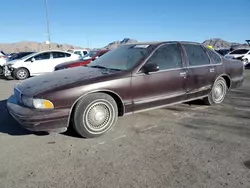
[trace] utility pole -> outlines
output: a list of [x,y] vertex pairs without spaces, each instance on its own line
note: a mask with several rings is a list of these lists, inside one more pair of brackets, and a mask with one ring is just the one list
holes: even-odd
[[47,28],[48,41],[49,45],[49,51],[51,49],[51,45],[50,34],[49,19],[48,8],[48,2],[49,1],[45,0],[46,10],[46,14]]

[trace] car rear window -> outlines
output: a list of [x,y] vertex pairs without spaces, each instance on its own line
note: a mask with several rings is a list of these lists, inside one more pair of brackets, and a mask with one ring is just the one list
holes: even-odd
[[220,56],[213,51],[209,49],[206,49],[208,53],[208,54],[213,61],[213,63],[218,64],[222,63],[221,62],[221,60]]

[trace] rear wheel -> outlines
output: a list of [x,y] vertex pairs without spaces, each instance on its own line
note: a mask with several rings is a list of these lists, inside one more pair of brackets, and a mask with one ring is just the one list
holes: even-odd
[[204,100],[205,104],[210,105],[212,105],[219,104],[223,102],[226,95],[228,89],[227,86],[226,82],[224,78],[221,77],[217,79],[214,84],[212,90],[208,96],[209,97],[204,98]]
[[111,127],[116,123],[118,115],[118,110],[116,102],[112,97],[104,93],[95,93],[88,95],[79,101],[76,105],[73,117],[73,126],[77,133],[83,137],[88,138],[98,137],[99,136],[105,133],[110,130]]
[[30,75],[28,70],[25,68],[19,68],[15,70],[14,69],[13,75],[16,79],[21,80],[23,80],[29,78]]

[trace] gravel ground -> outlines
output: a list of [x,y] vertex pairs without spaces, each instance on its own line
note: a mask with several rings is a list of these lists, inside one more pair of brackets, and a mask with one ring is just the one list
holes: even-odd
[[97,139],[82,139],[72,132],[61,134],[41,135],[32,133],[22,129],[7,113],[5,107],[6,100],[11,94],[16,81],[9,81],[0,79],[0,180],[0,188],[37,188],[72,188],[95,187],[105,188],[132,187],[161,187],[214,188],[229,187],[246,188],[250,187],[250,108],[250,70],[246,70],[246,79],[243,86],[230,92],[221,106],[209,107],[196,102],[191,105],[183,104],[166,108],[123,117],[119,119],[117,125],[107,134]]

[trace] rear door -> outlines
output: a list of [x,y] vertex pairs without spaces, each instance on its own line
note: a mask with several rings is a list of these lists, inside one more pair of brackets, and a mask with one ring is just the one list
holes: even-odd
[[182,43],[185,53],[187,61],[187,99],[197,98],[205,96],[209,94],[211,90],[213,84],[216,78],[216,70],[215,65],[211,63],[209,58],[205,50],[202,46],[198,44]]
[[50,72],[54,71],[55,66],[58,66],[56,65],[63,63],[68,61],[66,60],[69,60],[68,56],[67,58],[67,53],[59,52],[52,52],[52,55],[53,59],[51,63],[50,70]]
[[177,102],[181,101],[185,99],[186,91],[186,69],[183,64],[182,57],[179,47],[178,43],[171,43],[169,44],[165,44],[157,49],[154,53],[144,65],[154,63],[159,64],[159,71],[146,74],[142,72],[139,72],[132,77],[132,81],[131,85],[132,91],[131,91],[134,107],[134,111],[139,111],[152,108],[164,106],[168,104]]

